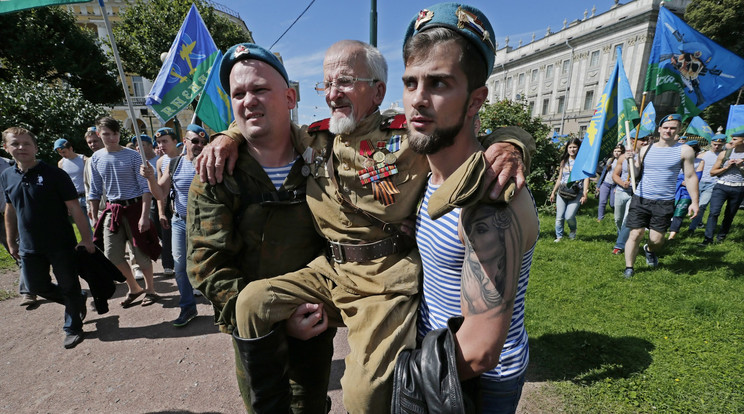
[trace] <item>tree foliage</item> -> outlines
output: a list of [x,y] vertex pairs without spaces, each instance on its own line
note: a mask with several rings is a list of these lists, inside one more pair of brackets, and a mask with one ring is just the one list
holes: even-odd
[[77,25],[73,14],[60,7],[42,7],[34,9],[0,15],[0,80],[9,81],[17,76],[30,80],[47,83],[64,82],[81,90],[85,99],[95,103],[112,103],[121,101],[123,93],[116,76],[113,62],[105,55],[95,34]]
[[28,129],[37,136],[39,144],[39,158],[56,164],[58,157],[53,150],[53,141],[59,138],[67,138],[78,153],[89,153],[87,146],[84,140],[84,135],[88,127],[92,126],[97,117],[109,114],[102,105],[90,103],[78,89],[62,83],[49,84],[41,81],[34,81],[16,77],[8,81],[0,81],[0,131],[16,125]]
[[542,204],[546,198],[546,191],[549,192],[552,187],[551,176],[557,165],[558,153],[556,148],[547,137],[550,131],[549,127],[543,123],[541,119],[532,117],[526,102],[522,101],[501,100],[491,104],[484,104],[480,112],[481,124],[481,130],[492,129],[504,126],[518,126],[530,133],[536,141],[536,151],[532,158],[531,165],[531,171],[527,179],[527,183],[534,195],[538,204]]
[[[740,0],[697,0],[690,3],[687,8],[684,17],[688,24],[727,49],[739,56],[744,58],[744,9]],[[739,93],[737,92],[724,99],[710,106],[704,110],[702,116],[714,130],[719,126],[725,126],[728,116],[729,106],[735,104]]]
[[219,14],[204,0],[137,0],[122,13],[122,21],[114,29],[117,44],[126,71],[139,74],[149,79],[155,80],[162,65],[160,54],[168,51],[180,28],[192,4],[195,4],[217,47],[223,51],[237,43],[253,41],[252,37],[236,24]]

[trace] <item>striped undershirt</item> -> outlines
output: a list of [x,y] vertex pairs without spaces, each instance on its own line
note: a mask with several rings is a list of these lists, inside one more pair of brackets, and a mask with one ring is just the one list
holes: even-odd
[[638,189],[638,195],[644,199],[657,200],[673,200],[675,195],[677,177],[682,165],[681,154],[682,144],[677,144],[671,147],[656,147],[655,145],[649,148],[643,158],[643,174]]
[[[428,203],[431,196],[438,187],[429,181],[423,202],[417,215],[416,232],[416,240],[422,259],[424,273],[421,304],[419,308],[418,333],[422,339],[430,330],[446,327],[447,320],[452,316],[461,315],[461,273],[464,259],[465,247],[460,241],[457,230],[460,213],[459,207],[433,222],[428,214]],[[516,378],[526,369],[529,359],[528,338],[524,325],[524,301],[534,249],[534,245],[523,257],[521,267],[513,313],[509,330],[501,355],[499,365],[494,369],[483,374],[482,377],[492,381],[504,381]]]
[[142,163],[142,157],[138,152],[128,148],[123,148],[117,151],[110,152],[104,148],[95,152],[91,158],[91,171],[92,179],[89,200],[99,200],[104,193],[109,201],[126,200],[138,197],[149,190],[146,179],[140,173],[140,167]]
[[288,164],[284,166],[280,167],[262,167],[270,179],[276,190],[280,189],[294,164],[297,159],[297,157]]

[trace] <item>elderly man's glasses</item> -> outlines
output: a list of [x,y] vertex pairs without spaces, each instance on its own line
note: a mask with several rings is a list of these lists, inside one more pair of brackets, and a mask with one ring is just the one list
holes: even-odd
[[364,78],[342,77],[338,77],[335,81],[331,82],[317,82],[315,89],[318,94],[321,95],[330,93],[332,87],[336,87],[337,90],[344,93],[349,92],[353,90],[356,82],[369,82],[371,83],[379,81],[372,78]]

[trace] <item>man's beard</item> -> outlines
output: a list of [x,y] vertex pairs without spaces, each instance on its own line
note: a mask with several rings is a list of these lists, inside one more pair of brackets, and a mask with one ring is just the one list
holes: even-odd
[[340,117],[333,116],[330,118],[329,127],[329,131],[334,134],[350,134],[356,129],[357,125],[353,112],[347,116],[338,116]]
[[435,154],[441,150],[454,144],[455,137],[460,132],[464,124],[465,112],[464,109],[457,124],[451,127],[442,128],[438,128],[430,135],[426,135],[415,131],[408,127],[409,132],[408,136],[409,146],[414,152],[425,155]]

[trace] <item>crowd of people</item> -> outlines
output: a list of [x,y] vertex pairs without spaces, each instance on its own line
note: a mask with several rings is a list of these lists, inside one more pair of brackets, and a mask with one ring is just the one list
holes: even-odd
[[[409,23],[403,44],[403,115],[383,115],[379,109],[387,91],[387,63],[378,49],[361,41],[343,40],[328,47],[323,63],[323,80],[315,88],[327,101],[331,117],[301,128],[289,119],[298,99],[283,63],[269,50],[250,42],[232,46],[219,64],[219,80],[231,99],[235,123],[211,138],[200,125],[190,124],[181,143],[178,131],[165,127],[132,140],[134,150],[123,146],[119,121],[111,117],[100,117],[84,136],[93,156],[77,155],[65,138],[53,143],[61,158],[57,169],[35,159],[39,147],[32,132],[16,126],[3,131],[3,145],[16,162],[0,174],[4,192],[8,250],[21,264],[21,291],[24,304],[38,295],[65,305],[64,348],[73,348],[83,340],[87,292],[81,289],[70,252],[76,249],[93,253],[97,246],[121,273],[128,289],[120,306],[151,305],[162,299],[154,284],[153,261],[161,260],[166,274],[174,273],[180,299],[175,328],[186,326],[197,314],[195,291],[211,301],[218,330],[232,335],[238,383],[247,411],[259,413],[328,413],[327,392],[336,327],[348,327],[349,350],[342,379],[344,407],[350,413],[409,413],[451,407],[444,412],[515,413],[520,398],[529,357],[528,337],[524,325],[524,300],[539,229],[536,206],[525,181],[535,147],[534,137],[512,125],[479,136],[477,114],[489,94],[485,84],[494,63],[493,27],[482,11],[464,4],[440,3],[420,11]],[[626,252],[626,277],[633,276],[633,263],[646,228],[650,228],[649,243],[642,247],[648,263],[654,267],[676,207],[697,214],[699,204],[695,149],[675,143],[681,117],[672,114],[660,121],[660,141],[639,149],[618,147],[600,179],[601,221],[607,199],[614,205],[618,236],[613,253]],[[581,140],[570,140],[563,151],[557,179],[550,197],[558,205],[555,242],[561,241],[568,223],[570,240],[577,237],[576,212],[588,197],[589,179],[572,184],[570,177]],[[708,174],[718,179],[709,197],[711,208],[704,243],[712,241],[723,202],[741,201],[744,180],[738,167],[744,158],[742,137],[734,137],[732,151],[720,151]],[[724,239],[733,217],[728,208],[717,238]],[[701,182],[706,182],[707,153],[700,156]],[[688,189],[675,202],[675,182]],[[77,243],[69,215],[83,238]],[[50,265],[58,283],[51,283]]]
[[[635,275],[634,265],[641,241],[648,231],[648,243],[643,244],[642,251],[649,267],[657,267],[665,241],[677,238],[686,216],[692,219],[685,235],[692,236],[697,228],[702,226],[705,210],[710,204],[710,211],[705,222],[705,234],[699,246],[703,247],[724,241],[731,227],[735,215],[744,199],[744,132],[733,133],[730,137],[721,133],[711,136],[709,150],[702,151],[701,141],[679,134],[683,119],[678,113],[662,117],[658,126],[658,142],[651,134],[641,137],[631,145],[619,144],[600,169],[597,182],[598,210],[598,221],[602,221],[609,194],[614,194],[613,204],[617,239],[611,251],[614,255],[625,254],[624,276],[629,279]],[[556,202],[556,243],[562,239],[564,219],[570,227],[569,239],[576,238],[576,211],[586,198],[588,179],[570,182],[569,177],[581,140],[572,139],[565,144],[550,202]],[[718,220],[722,210],[725,215],[719,227]]]

